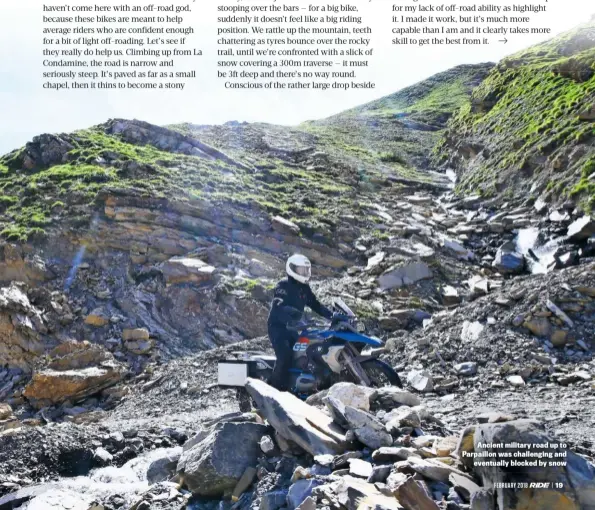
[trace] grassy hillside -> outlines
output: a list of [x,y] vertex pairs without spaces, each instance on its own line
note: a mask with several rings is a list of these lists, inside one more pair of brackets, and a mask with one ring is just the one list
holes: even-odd
[[188,202],[203,200],[215,205],[231,205],[239,215],[270,217],[280,215],[295,222],[306,236],[318,235],[330,239],[339,222],[338,218],[348,210],[353,214],[362,214],[370,200],[380,198],[366,195],[390,184],[387,177],[424,181],[430,179],[424,171],[430,151],[449,117],[469,100],[471,90],[487,73],[491,64],[457,67],[394,94],[322,121],[312,122],[293,128],[263,124],[229,123],[220,126],[178,125],[165,128],[136,126],[129,134],[117,131],[118,120],[70,134],[41,135],[22,148],[0,158],[0,235],[10,240],[25,240],[35,236],[44,237],[54,228],[86,226],[95,212],[103,207],[105,194],[131,193],[138,196]]
[[[339,207],[348,200],[350,188],[340,178],[301,168],[288,167],[286,160],[269,154],[253,157],[246,151],[240,155],[237,166],[221,158],[212,159],[160,149],[151,144],[138,144],[108,132],[105,125],[54,138],[61,141],[60,161],[44,161],[35,154],[58,142],[52,138],[35,140],[26,147],[0,158],[0,233],[5,238],[24,240],[35,234],[42,234],[62,220],[74,224],[88,221],[102,191],[113,193],[128,191],[145,197],[168,198],[178,201],[207,200],[212,203],[233,205],[249,214],[258,213],[281,214],[300,223],[301,218],[308,217],[310,223],[331,222],[333,216],[327,208],[329,196],[333,196],[333,207]],[[307,192],[311,203],[306,205],[298,196]]]
[[438,140],[450,117],[469,101],[471,92],[485,77],[494,64],[484,64],[459,66],[431,77],[421,82],[390,95],[322,120],[305,123],[302,127],[319,136],[330,146],[347,153],[363,155],[388,172],[419,179],[426,177],[418,171],[428,168],[430,151]]
[[447,131],[436,149],[436,161],[442,165],[454,167],[460,175],[459,191],[464,192],[480,192],[486,196],[543,196],[552,200],[563,200],[572,196],[587,209],[595,206],[595,182],[592,177],[595,167],[595,24],[591,22],[549,41],[522,51],[501,61],[473,93],[471,102],[463,107],[450,123]]

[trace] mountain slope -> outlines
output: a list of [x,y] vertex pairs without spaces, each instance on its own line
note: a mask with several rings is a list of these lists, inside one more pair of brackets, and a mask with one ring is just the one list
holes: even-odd
[[[270,350],[266,327],[272,287],[283,274],[287,255],[301,251],[313,260],[313,290],[326,305],[339,295],[372,333],[387,342],[380,354],[429,405],[436,419],[420,407],[396,427],[396,445],[417,443],[411,420],[417,418],[425,436],[418,444],[425,460],[439,452],[425,440],[435,433],[453,435],[478,420],[509,419],[501,414],[539,418],[583,455],[594,456],[592,399],[595,386],[595,222],[570,206],[561,211],[454,195],[444,175],[431,171],[430,150],[444,136],[438,154],[461,171],[463,191],[481,158],[490,158],[489,149],[459,162],[457,153],[482,142],[506,158],[508,138],[529,134],[527,152],[539,142],[523,124],[544,115],[550,106],[549,87],[575,94],[576,103],[564,97],[556,114],[569,130],[585,125],[572,117],[591,82],[581,57],[590,58],[589,39],[570,34],[492,69],[492,64],[458,67],[394,94],[327,119],[293,127],[230,122],[220,126],[185,124],[163,127],[136,120],[115,119],[76,133],[40,136],[0,160],[0,455],[10,460],[0,464],[0,508],[40,493],[19,488],[61,477],[68,491],[97,496],[92,508],[250,508],[262,495],[287,489],[298,465],[292,455],[261,457],[254,495],[250,489],[236,502],[192,501],[170,483],[154,485],[141,497],[129,467],[144,478],[156,447],[209,445],[215,415],[238,408],[235,391],[216,386],[217,360],[240,350]],[[556,151],[570,150],[578,162],[590,150],[587,129],[579,137],[561,136]],[[544,104],[525,86],[538,68],[553,80],[544,93],[531,81]],[[425,499],[429,506],[442,506],[450,488],[441,482],[435,502]],[[71,493],[62,491],[35,499],[30,507],[47,508],[45,501]],[[107,464],[108,479],[97,470],[85,480],[68,478]],[[497,157],[485,161],[485,172],[499,173]],[[221,419],[242,422],[256,417],[229,415]],[[225,451],[239,451],[235,434]],[[124,465],[123,484],[113,468]],[[384,405],[395,407],[388,388]]]
[[[399,201],[399,194],[418,187],[422,181],[432,189],[447,189],[437,178],[417,170],[413,164],[401,165],[360,144],[348,147],[338,133],[341,115],[321,131],[309,126],[290,128],[265,124],[228,123],[221,126],[177,125],[164,128],[135,120],[114,119],[98,126],[68,134],[41,134],[25,146],[0,158],[0,282],[6,285],[18,280],[29,287],[9,290],[4,309],[7,322],[25,299],[27,314],[42,316],[48,305],[53,311],[40,326],[9,334],[1,341],[8,345],[5,362],[30,372],[41,354],[69,339],[86,339],[106,347],[136,368],[156,344],[158,353],[169,357],[264,334],[271,287],[283,272],[285,258],[292,252],[302,252],[313,261],[316,276],[338,276],[348,267],[365,261],[365,248],[357,239],[388,240],[401,229],[393,230],[387,208]],[[391,100],[412,108],[426,100],[428,117],[442,118],[449,107],[436,100],[441,84],[471,80],[477,70],[452,70]],[[414,142],[418,138],[428,145],[435,132],[408,126],[399,119],[387,118],[380,121],[395,128],[415,152],[420,150]],[[113,339],[122,339],[124,329],[146,328],[151,338],[126,350]],[[369,302],[359,299],[354,308],[368,316],[374,315]],[[374,125],[363,125],[371,140]]]
[[317,135],[329,145],[339,151],[363,155],[385,172],[416,179],[428,179],[424,172],[428,167],[431,150],[438,140],[440,131],[445,128],[447,120],[469,101],[471,92],[486,76],[494,64],[487,63],[472,65],[462,65],[437,74],[423,81],[390,95],[324,119],[303,124],[303,128]]
[[481,192],[484,196],[525,197],[540,197],[557,202],[571,197],[588,208],[595,206],[595,185],[593,179],[595,166],[595,22],[591,22],[556,38],[523,51],[502,60],[473,93],[472,100],[452,120],[436,151],[436,162],[445,167],[455,168],[460,178],[459,191],[464,192]]

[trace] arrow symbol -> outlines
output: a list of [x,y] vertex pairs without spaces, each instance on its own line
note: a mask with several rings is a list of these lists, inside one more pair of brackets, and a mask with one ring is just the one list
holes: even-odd
[[498,41],[500,42],[504,42],[506,44],[507,43],[507,39],[505,38],[501,40]]

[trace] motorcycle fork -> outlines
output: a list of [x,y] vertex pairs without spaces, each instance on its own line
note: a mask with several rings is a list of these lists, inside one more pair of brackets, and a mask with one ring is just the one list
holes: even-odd
[[359,351],[355,347],[348,343],[346,343],[343,351],[345,362],[349,370],[356,380],[362,384],[366,386],[370,386],[371,382],[367,375],[361,366],[356,360],[360,355]]

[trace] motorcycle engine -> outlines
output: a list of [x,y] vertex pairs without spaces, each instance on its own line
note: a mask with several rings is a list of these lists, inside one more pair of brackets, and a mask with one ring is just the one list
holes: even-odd
[[295,367],[299,369],[304,371],[308,369],[308,360],[307,356],[301,356],[295,360]]

